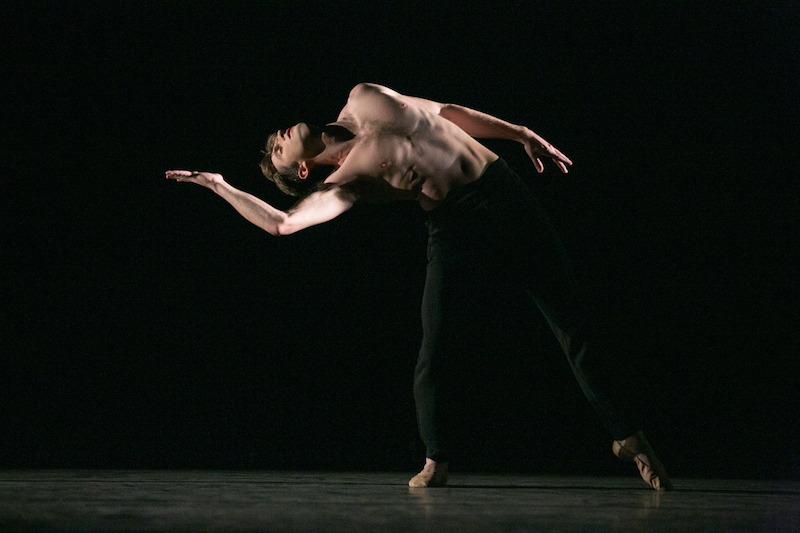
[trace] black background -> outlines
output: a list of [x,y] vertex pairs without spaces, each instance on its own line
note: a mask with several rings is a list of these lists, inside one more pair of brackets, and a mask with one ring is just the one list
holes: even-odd
[[[424,456],[414,421],[411,376],[420,338],[419,311],[425,264],[424,215],[413,204],[359,207],[328,224],[287,237],[273,238],[242,219],[222,200],[203,188],[164,180],[166,168],[218,170],[232,184],[285,208],[290,204],[261,176],[257,165],[266,135],[301,120],[320,124],[334,119],[356,82],[379,82],[406,94],[470,106],[535,129],[575,161],[565,177],[551,165],[538,177],[519,145],[487,141],[529,181],[551,213],[618,355],[619,388],[640,409],[646,431],[675,477],[800,477],[798,269],[798,83],[800,79],[800,11],[793,2],[680,3],[676,2],[297,3],[293,2],[50,2],[7,6],[3,23],[3,251],[0,467],[418,469]],[[493,321],[475,325],[483,335],[453,381],[462,384],[454,469],[609,474],[621,469],[544,322],[528,303],[510,299],[507,313],[492,308]]]

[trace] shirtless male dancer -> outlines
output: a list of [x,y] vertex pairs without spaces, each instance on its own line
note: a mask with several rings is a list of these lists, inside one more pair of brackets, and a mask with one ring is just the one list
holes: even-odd
[[[321,130],[303,123],[278,131],[269,138],[261,170],[285,192],[304,197],[285,213],[227,183],[219,173],[167,170],[166,178],[196,183],[213,190],[249,221],[274,235],[286,235],[330,220],[350,209],[358,201],[414,200],[428,213],[428,267],[422,307],[423,339],[414,377],[414,393],[420,435],[426,447],[426,465],[408,484],[413,487],[443,486],[447,483],[449,459],[443,421],[448,420],[442,389],[447,380],[442,362],[461,332],[470,326],[453,319],[458,294],[462,289],[449,282],[454,273],[468,269],[473,261],[490,256],[498,271],[492,275],[504,276],[531,297],[545,317],[565,353],[578,382],[602,423],[613,435],[612,451],[620,458],[636,463],[644,481],[657,490],[669,490],[673,485],[640,429],[630,426],[613,407],[599,379],[598,358],[571,269],[549,221],[531,192],[505,162],[474,138],[510,139],[521,142],[539,173],[545,169],[541,158],[550,158],[564,174],[573,162],[529,128],[512,124],[468,108],[402,95],[388,88],[372,84],[358,84],[352,91],[336,122]],[[322,167],[332,171],[315,177]]]

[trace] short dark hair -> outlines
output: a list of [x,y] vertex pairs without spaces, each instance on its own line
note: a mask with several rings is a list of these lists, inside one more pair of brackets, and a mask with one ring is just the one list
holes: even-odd
[[329,176],[336,167],[330,165],[314,165],[306,179],[300,178],[298,172],[299,166],[297,162],[293,162],[286,171],[279,171],[272,162],[272,152],[278,133],[274,133],[268,137],[265,144],[264,155],[259,165],[265,177],[276,184],[279,190],[288,195],[302,198],[318,190],[319,184]]

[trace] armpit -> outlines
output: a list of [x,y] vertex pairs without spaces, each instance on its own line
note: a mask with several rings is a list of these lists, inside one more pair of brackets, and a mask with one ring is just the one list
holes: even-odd
[[365,177],[356,179],[340,186],[341,194],[350,195],[348,198],[354,201],[358,200],[369,203],[386,203],[400,199],[397,193],[402,192],[396,190],[388,184],[385,180],[376,178]]

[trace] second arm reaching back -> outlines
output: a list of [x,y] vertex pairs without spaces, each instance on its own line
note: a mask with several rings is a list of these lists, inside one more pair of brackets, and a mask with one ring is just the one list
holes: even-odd
[[406,104],[414,106],[440,116],[455,124],[472,137],[513,140],[521,143],[534,164],[538,173],[544,172],[544,165],[541,158],[551,158],[563,173],[567,173],[572,161],[550,143],[527,127],[513,124],[488,114],[456,104],[447,104],[416,97],[405,96],[388,88],[372,84],[361,84],[376,90],[382,91],[393,96]]

